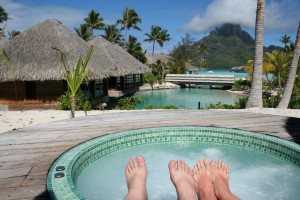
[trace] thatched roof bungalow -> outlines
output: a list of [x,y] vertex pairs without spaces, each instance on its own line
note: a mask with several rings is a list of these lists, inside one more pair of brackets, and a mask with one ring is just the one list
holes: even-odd
[[108,93],[110,97],[117,97],[125,95],[133,92],[137,90],[142,83],[142,74],[144,74],[151,71],[151,69],[139,61],[131,55],[125,50],[121,47],[108,41],[104,37],[98,36],[88,42],[95,47],[94,55],[101,57],[105,57],[109,58],[112,63],[114,63],[114,68],[111,72],[111,75],[108,80]]
[[[24,32],[6,42],[0,42],[0,47],[4,49],[11,59],[14,69],[14,78],[9,67],[6,63],[0,70],[0,99],[27,99],[50,100],[55,100],[67,90],[63,67],[61,63],[59,52],[55,51],[53,47],[58,49],[64,53],[71,67],[75,66],[79,57],[85,58],[91,45],[63,26],[63,24],[56,20],[46,20],[36,25]],[[94,47],[94,51],[88,64],[89,72],[88,77],[90,81],[89,87],[93,99],[102,98],[107,96],[107,79],[111,76],[124,76],[131,73],[143,73],[149,70],[147,67],[137,61],[134,64],[140,69],[138,70],[128,67],[124,69],[122,64],[127,62],[121,54],[112,58],[111,54],[103,53],[101,47]],[[104,52],[112,50],[108,47]],[[14,90],[16,84],[16,92]]]

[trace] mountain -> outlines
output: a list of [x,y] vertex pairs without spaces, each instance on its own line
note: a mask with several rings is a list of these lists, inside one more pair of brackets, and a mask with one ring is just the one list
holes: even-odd
[[[220,27],[215,28],[215,30],[211,31],[209,36],[205,37],[199,41],[195,42],[191,47],[195,52],[199,44],[204,42],[207,46],[207,54],[203,54],[203,58],[205,58],[208,64],[207,67],[209,69],[229,69],[236,66],[241,66],[246,64],[247,60],[254,59],[254,53],[255,41],[250,34],[243,30],[242,30],[240,25],[234,24],[225,24]],[[192,59],[194,65],[197,65],[202,57],[198,56]],[[269,47],[265,47],[265,51],[270,51],[281,47],[271,46]]]

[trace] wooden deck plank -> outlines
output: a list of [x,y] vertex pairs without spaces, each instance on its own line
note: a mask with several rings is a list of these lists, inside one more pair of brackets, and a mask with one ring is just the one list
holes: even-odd
[[24,128],[8,132],[0,135],[0,195],[1,199],[14,199],[18,200],[41,199],[50,199],[45,189],[46,177],[49,169],[53,161],[66,150],[82,142],[92,138],[121,131],[141,128],[171,126],[209,126],[229,128],[252,131],[275,136],[300,143],[300,119],[278,116],[251,113],[223,111],[195,110],[171,110],[169,111],[157,110],[151,111],[134,111],[115,113],[106,113],[99,115],[78,118],[58,121]]

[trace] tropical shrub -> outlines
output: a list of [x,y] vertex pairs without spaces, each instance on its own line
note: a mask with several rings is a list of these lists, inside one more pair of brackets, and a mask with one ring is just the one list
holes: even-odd
[[235,106],[228,104],[223,104],[220,102],[216,103],[218,104],[208,104],[210,105],[206,108],[209,109],[235,109]]
[[235,101],[235,105],[236,109],[242,109],[246,108],[246,104],[248,99],[248,96],[242,96],[244,97],[240,97],[236,103]]
[[150,83],[152,90],[153,88],[154,83],[158,80],[157,79],[151,72],[146,74],[145,74],[143,79],[144,81],[144,83],[149,83],[149,85]]
[[270,92],[266,91],[264,91],[263,94],[263,106],[267,108],[276,108],[278,105],[280,101],[280,94],[278,93],[277,95],[273,96]]
[[149,105],[151,106],[145,106],[144,110],[145,109],[150,109],[148,110],[157,109],[178,109],[178,107],[176,106],[171,105],[165,106],[153,105]]
[[[80,90],[81,91],[78,91],[75,97],[76,97],[76,110],[82,110],[86,111],[91,110],[92,107],[91,102],[87,101],[84,97],[84,93]],[[66,94],[61,95],[58,100],[59,100],[59,109],[62,110],[70,110],[72,106],[71,105],[71,92],[68,91],[64,93]]]
[[244,80],[240,79],[237,81],[235,81],[232,89],[234,91],[244,91],[249,90],[250,86],[251,86],[251,82],[248,80]]
[[126,98],[122,98],[118,100],[117,104],[114,109],[119,110],[135,110],[137,105],[142,103],[143,101],[143,99],[139,97],[124,97]]

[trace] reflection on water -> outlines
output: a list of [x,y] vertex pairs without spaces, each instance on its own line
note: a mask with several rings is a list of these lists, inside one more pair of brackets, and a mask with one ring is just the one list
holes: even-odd
[[172,105],[179,107],[179,108],[196,109],[198,108],[198,101],[202,105],[200,106],[204,108],[210,104],[215,104],[219,102],[223,103],[228,104],[234,105],[240,96],[229,92],[224,90],[205,89],[195,88],[182,88],[178,89],[156,90],[142,91],[138,92],[133,96],[140,97],[144,100],[144,103],[138,106],[138,109],[142,109],[146,106],[155,105],[165,106]]

